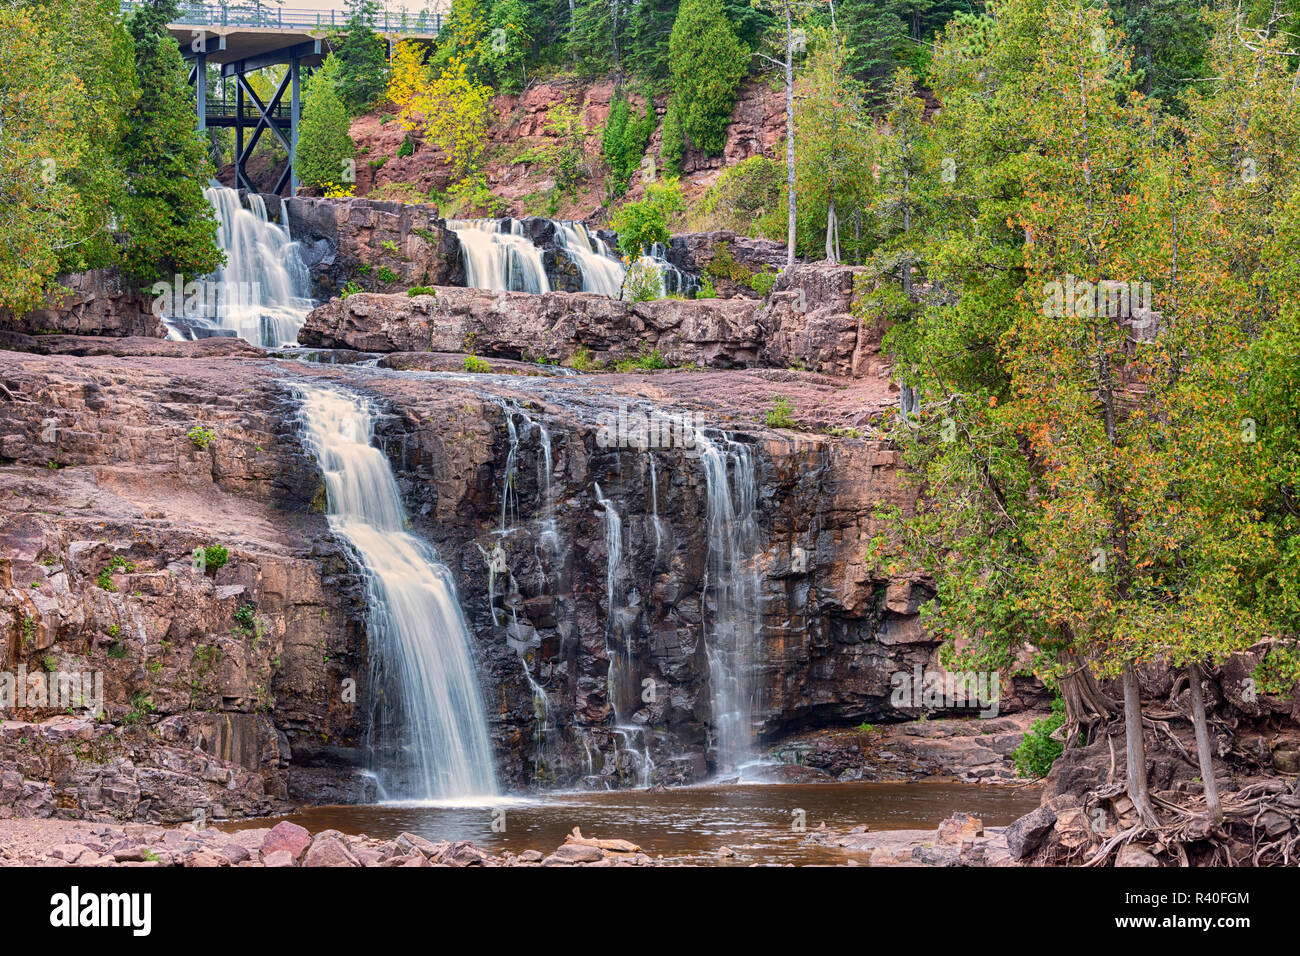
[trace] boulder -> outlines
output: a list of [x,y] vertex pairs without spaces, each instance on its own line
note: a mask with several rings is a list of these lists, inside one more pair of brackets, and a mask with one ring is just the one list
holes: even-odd
[[1012,858],[1017,861],[1025,859],[1039,846],[1044,838],[1052,829],[1056,822],[1056,814],[1048,807],[1042,806],[1013,822],[1005,831],[1006,842]]
[[260,852],[263,858],[280,851],[288,852],[294,860],[299,859],[312,844],[312,835],[304,827],[287,821],[280,821],[268,832],[261,845]]

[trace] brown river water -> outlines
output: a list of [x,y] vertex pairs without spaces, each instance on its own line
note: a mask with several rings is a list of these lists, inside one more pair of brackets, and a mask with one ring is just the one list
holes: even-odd
[[[844,863],[845,851],[806,845],[803,839],[823,822],[831,829],[847,829],[863,823],[874,830],[931,829],[957,810],[972,812],[990,826],[1006,825],[1039,805],[1039,787],[1001,787],[948,783],[845,783],[841,784],[740,784],[686,787],[657,792],[635,790],[563,793],[498,798],[491,806],[415,806],[395,804],[312,807],[285,817],[315,832],[326,828],[388,840],[407,830],[433,840],[470,840],[491,852],[534,850],[550,853],[576,825],[588,837],[625,839],[639,844],[646,853],[685,863]],[[269,826],[277,821],[260,819],[227,824],[226,829]],[[719,861],[715,852],[725,845],[737,851],[743,858]]]

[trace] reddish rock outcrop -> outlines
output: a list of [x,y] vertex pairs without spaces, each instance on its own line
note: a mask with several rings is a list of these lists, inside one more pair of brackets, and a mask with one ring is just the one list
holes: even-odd
[[387,352],[473,352],[502,358],[567,362],[583,347],[598,361],[624,359],[657,349],[670,365],[695,365],[713,368],[762,367],[795,368],[848,378],[881,377],[888,369],[878,349],[883,328],[862,323],[854,307],[855,278],[862,270],[842,266],[806,265],[784,272],[763,304],[744,298],[625,302],[594,294],[545,293],[540,295],[444,287],[428,296],[354,294],[345,299],[335,299],[311,312],[299,338],[308,347]]
[[[30,694],[0,724],[0,765],[18,778],[5,781],[0,810],[174,821],[265,813],[296,797],[320,798],[340,783],[330,767],[346,767],[360,730],[357,712],[337,693],[342,679],[360,671],[360,585],[312,504],[320,479],[293,435],[288,391],[267,381],[274,364],[240,359],[45,356],[8,352],[0,410],[0,672],[100,676],[104,721],[56,716],[70,708],[65,701]],[[194,551],[212,546],[226,549],[226,563],[199,564]],[[154,343],[198,355],[211,351],[205,343]],[[72,711],[93,714],[92,696],[77,694]],[[357,790],[349,768],[344,789]]]
[[325,199],[298,197],[283,201],[267,196],[269,206],[285,211],[291,234],[302,244],[302,256],[310,271],[315,294],[324,299],[337,294],[350,281],[372,291],[391,291],[417,285],[456,284],[463,281],[456,237],[445,227],[435,206],[355,199]]
[[18,317],[0,308],[0,331],[39,335],[62,333],[83,336],[138,336],[161,337],[165,332],[160,319],[152,310],[153,296],[133,286],[115,269],[101,269],[58,277],[55,281],[55,288],[38,308]]

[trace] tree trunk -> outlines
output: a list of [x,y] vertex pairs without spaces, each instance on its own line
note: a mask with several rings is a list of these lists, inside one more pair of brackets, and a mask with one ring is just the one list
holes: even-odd
[[1060,691],[1065,704],[1066,718],[1064,729],[1064,743],[1067,748],[1075,746],[1082,732],[1085,744],[1093,742],[1096,727],[1109,721],[1119,713],[1119,705],[1104,692],[1085,662],[1080,659],[1074,651],[1066,649],[1058,653],[1058,661],[1069,669],[1059,682]]
[[1214,776],[1208,727],[1201,685],[1201,677],[1199,665],[1192,663],[1186,669],[1191,695],[1191,705],[1199,765],[1205,793],[1209,819],[1212,825],[1219,826],[1223,819],[1223,812]]
[[838,263],[838,252],[836,239],[837,229],[837,219],[834,199],[832,198],[828,204],[825,250],[825,259],[832,264]]
[[1128,794],[1142,822],[1149,827],[1153,828],[1159,825],[1150,803],[1149,788],[1147,776],[1140,692],[1136,671],[1131,661],[1125,661],[1122,674],[1126,739],[1126,781]]
[[786,39],[785,80],[787,140],[788,230],[787,255],[787,268],[794,267],[795,255],[797,220],[796,210],[794,92],[793,57],[793,36],[790,4],[787,0],[784,5],[787,32]]
[[572,41],[573,35],[576,25],[576,8],[575,4],[576,0],[568,0],[568,4],[570,16],[570,23],[568,33],[568,38],[571,48],[574,68],[576,69],[577,65],[577,57],[576,48],[572,48]]

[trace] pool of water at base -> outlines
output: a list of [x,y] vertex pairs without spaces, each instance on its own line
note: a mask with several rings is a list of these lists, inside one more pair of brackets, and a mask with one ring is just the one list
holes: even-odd
[[[246,820],[224,825],[228,829],[270,826],[279,819],[290,819],[315,833],[326,828],[388,840],[408,830],[431,840],[470,840],[491,852],[536,850],[549,854],[575,826],[584,836],[632,841],[651,856],[684,863],[734,864],[769,863],[819,864],[847,862],[848,853],[804,843],[805,837],[823,823],[834,831],[864,824],[873,830],[932,829],[957,810],[974,813],[988,826],[1007,825],[1039,804],[1040,788],[918,782],[914,783],[774,784],[701,785],[654,792],[632,790],[497,797],[479,804],[435,805],[390,804],[310,807],[282,818]],[[716,852],[725,845],[739,856],[720,860]]]

